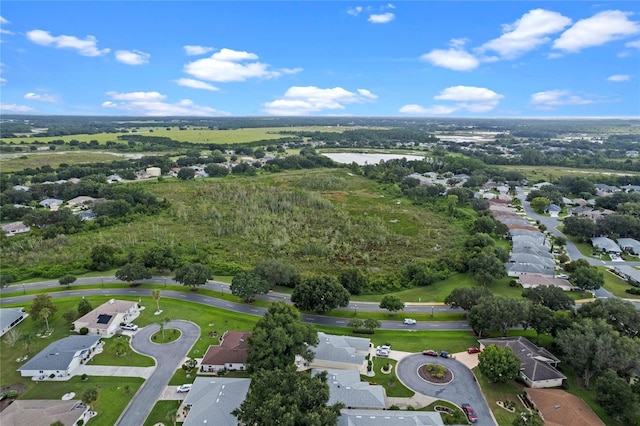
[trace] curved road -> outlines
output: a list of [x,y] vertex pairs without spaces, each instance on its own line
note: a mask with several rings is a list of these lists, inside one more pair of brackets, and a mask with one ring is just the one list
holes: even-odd
[[[425,356],[421,354],[417,354],[406,357],[397,363],[396,373],[403,384],[417,392],[440,399],[448,400],[460,406],[464,403],[471,404],[478,416],[478,420],[475,424],[479,426],[491,426],[495,425],[490,409],[472,372],[461,363],[453,359]],[[422,379],[417,372],[419,367],[427,363],[440,364],[448,368],[453,374],[453,379],[449,384],[439,385],[430,383]]]
[[166,328],[178,328],[182,334],[178,340],[167,344],[156,344],[151,342],[151,335],[160,328],[158,324],[152,324],[141,329],[132,337],[131,344],[134,350],[155,359],[156,367],[153,373],[144,383],[121,415],[116,424],[125,426],[132,425],[143,425],[158,399],[177,369],[200,336],[200,329],[196,324],[186,321],[178,320],[167,323]]

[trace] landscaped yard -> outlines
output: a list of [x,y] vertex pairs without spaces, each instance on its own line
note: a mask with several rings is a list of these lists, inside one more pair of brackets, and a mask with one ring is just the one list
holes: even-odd
[[[382,385],[385,389],[387,397],[412,397],[415,393],[411,390],[405,387],[399,380],[395,372],[397,361],[395,360],[383,357],[373,357],[373,371],[376,375],[372,377],[365,375],[361,375],[361,380],[380,385]],[[389,373],[384,373],[383,368],[389,364],[392,367]]]
[[[512,424],[519,412],[524,411],[526,407],[518,400],[518,394],[523,392],[524,386],[512,381],[502,384],[491,383],[482,375],[477,367],[473,369],[487,402],[497,421],[500,426],[506,426]],[[515,403],[515,413],[511,413],[496,404],[497,400],[502,402],[511,401]]]
[[181,401],[173,400],[164,400],[156,402],[151,412],[145,421],[144,426],[153,426],[162,423],[168,426],[173,426],[173,421],[174,415],[177,411],[180,406]]
[[[138,353],[130,348],[130,337],[122,335],[123,336],[116,336],[102,340],[103,344],[103,352],[93,357],[87,364],[90,365],[104,365],[121,366],[144,367],[154,366],[155,362],[152,358]],[[117,352],[116,342],[120,339],[125,340],[127,349],[124,353]]]
[[623,280],[609,269],[605,267],[598,267],[599,270],[603,272],[604,280],[604,288],[612,293],[616,296],[622,298],[636,299],[640,299],[640,295],[635,295],[625,292],[626,289],[633,288],[629,283]]

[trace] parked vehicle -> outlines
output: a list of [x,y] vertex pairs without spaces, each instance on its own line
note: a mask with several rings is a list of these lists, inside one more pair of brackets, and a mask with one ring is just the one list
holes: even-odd
[[390,352],[390,345],[381,345],[383,346],[378,346],[376,349],[376,355],[379,356],[385,356],[383,357],[389,356]]
[[440,354],[441,357],[445,358],[449,358],[450,356],[448,352],[446,351],[441,351]]
[[462,404],[462,408],[471,423],[473,423],[477,422],[477,415],[473,408],[468,404],[464,403],[466,404]]
[[414,319],[409,318],[405,318],[403,322],[403,324],[408,325],[414,325],[418,322]]
[[424,350],[422,353],[423,355],[437,357],[438,355],[438,353],[434,350]]
[[179,393],[189,392],[191,390],[192,386],[192,384],[185,384],[178,386],[176,390]]
[[481,351],[479,348],[475,347],[471,347],[467,349],[468,354],[473,354],[480,353]]
[[134,324],[125,324],[121,326],[121,328],[122,330],[135,331],[138,329],[138,326]]

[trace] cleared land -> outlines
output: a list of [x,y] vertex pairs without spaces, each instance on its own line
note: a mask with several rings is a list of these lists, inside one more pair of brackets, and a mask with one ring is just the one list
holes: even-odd
[[75,152],[63,151],[65,152],[47,151],[33,152],[29,151],[19,155],[13,154],[9,157],[0,158],[0,169],[4,172],[14,172],[30,168],[37,168],[48,165],[54,168],[58,167],[63,163],[70,165],[84,163],[109,162],[126,158],[122,155],[108,153],[85,151]]

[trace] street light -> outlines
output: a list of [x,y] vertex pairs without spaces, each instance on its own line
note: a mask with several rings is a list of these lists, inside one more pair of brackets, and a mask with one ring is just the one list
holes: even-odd
[[221,285],[221,293],[223,296],[224,292],[224,288],[222,284]]
[[167,283],[167,278],[165,275],[164,280],[164,286],[166,289]]
[[357,316],[357,312],[358,306],[356,305],[354,305],[354,308],[355,316]]
[[22,285],[23,287],[23,294],[26,294],[26,290],[24,282]]

